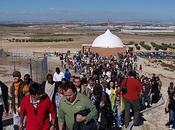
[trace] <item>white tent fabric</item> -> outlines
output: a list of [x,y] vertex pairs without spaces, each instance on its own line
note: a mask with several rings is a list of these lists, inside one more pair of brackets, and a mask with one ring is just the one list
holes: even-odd
[[111,33],[109,29],[107,29],[107,31],[103,34],[97,37],[92,44],[92,47],[107,48],[123,48],[124,46],[124,45],[121,40],[120,38],[115,35]]

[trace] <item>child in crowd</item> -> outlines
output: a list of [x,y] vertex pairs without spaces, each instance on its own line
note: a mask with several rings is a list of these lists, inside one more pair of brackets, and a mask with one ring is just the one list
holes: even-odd
[[121,128],[122,126],[122,118],[121,116],[122,114],[123,109],[124,111],[123,104],[124,106],[120,92],[120,87],[117,87],[116,91],[115,95],[116,94],[115,106],[114,110],[115,124],[117,127]]
[[59,106],[59,105],[62,95],[63,97],[62,88],[63,83],[60,81],[55,83],[56,91],[55,99],[56,107],[56,111],[58,114]]

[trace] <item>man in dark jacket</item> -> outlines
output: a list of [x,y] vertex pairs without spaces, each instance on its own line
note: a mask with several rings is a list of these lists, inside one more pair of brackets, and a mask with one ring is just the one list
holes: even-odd
[[9,109],[8,98],[8,88],[5,84],[0,81],[0,130],[3,130],[2,119],[3,114],[4,110],[5,107],[5,110],[6,114],[7,114],[9,110],[8,107]]
[[100,84],[96,84],[93,91],[91,98],[92,103],[95,105],[98,113],[98,120],[99,130],[111,130],[114,122],[114,118],[112,109],[111,104],[109,97],[107,93],[103,91],[102,86]]

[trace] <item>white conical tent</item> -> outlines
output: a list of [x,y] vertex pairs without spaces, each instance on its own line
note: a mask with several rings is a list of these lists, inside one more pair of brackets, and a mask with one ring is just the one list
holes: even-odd
[[115,35],[111,33],[109,29],[107,29],[107,31],[103,34],[97,37],[94,41],[92,45],[92,47],[108,48],[118,48],[122,47],[123,49],[124,45],[121,40],[120,38]]
[[93,41],[91,51],[95,53],[97,53],[102,56],[106,56],[117,55],[119,53],[123,53],[125,50],[125,46],[122,42],[120,38],[115,35],[111,33],[109,29],[107,29],[107,31],[103,34],[99,36]]

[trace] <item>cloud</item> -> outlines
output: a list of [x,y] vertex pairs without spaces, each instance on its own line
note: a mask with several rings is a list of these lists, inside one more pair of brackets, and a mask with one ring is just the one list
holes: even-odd
[[48,9],[50,10],[56,10],[56,9],[52,7],[50,8]]

